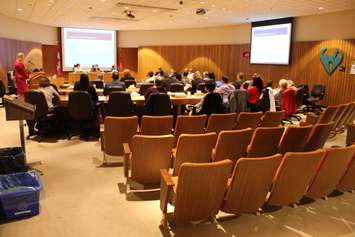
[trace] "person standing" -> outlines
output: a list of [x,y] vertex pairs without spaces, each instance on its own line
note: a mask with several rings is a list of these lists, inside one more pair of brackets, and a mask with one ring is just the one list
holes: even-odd
[[14,65],[14,72],[16,81],[17,89],[17,93],[19,96],[23,96],[24,95],[26,90],[27,90],[27,84],[26,80],[30,77],[29,76],[26,70],[23,62],[24,60],[24,54],[22,53],[18,53],[16,59],[16,61]]

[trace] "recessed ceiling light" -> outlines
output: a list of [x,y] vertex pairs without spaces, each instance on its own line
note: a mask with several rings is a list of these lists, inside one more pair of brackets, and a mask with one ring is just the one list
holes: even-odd
[[159,10],[156,9],[154,9],[153,12],[155,13]]
[[226,9],[227,8],[223,8],[221,9],[225,11]]
[[205,4],[205,2],[204,1],[200,1],[200,4]]
[[23,11],[23,9],[21,8],[17,8],[17,11]]
[[318,10],[323,10],[325,8],[323,7],[319,7]]
[[105,2],[107,0],[100,0],[101,2]]
[[216,5],[214,4],[212,4],[211,7],[216,7]]
[[126,10],[130,8],[128,7],[127,5],[125,8]]

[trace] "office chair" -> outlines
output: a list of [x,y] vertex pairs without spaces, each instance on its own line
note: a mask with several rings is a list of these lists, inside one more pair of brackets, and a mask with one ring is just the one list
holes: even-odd
[[139,93],[140,95],[144,95],[148,88],[152,87],[153,86],[155,85],[152,83],[144,83],[140,85]]
[[120,86],[110,85],[112,86],[108,86],[104,87],[103,93],[105,96],[109,95],[114,92],[121,92],[123,91],[124,93],[125,89],[125,88],[121,86]]
[[[30,120],[26,121],[29,128],[29,134],[26,139],[30,139],[32,135],[37,135],[39,140],[37,141],[42,142],[44,136],[47,134],[51,127],[51,122],[53,122],[54,118],[54,110],[50,112],[44,95],[42,92],[31,90],[25,92],[25,100],[26,102],[36,106],[35,116],[35,120],[34,121]],[[39,129],[38,130],[37,133],[35,132],[35,128]]]
[[321,84],[315,84],[312,89],[310,98],[309,98],[306,100],[310,103],[309,104],[306,109],[307,111],[311,111],[317,113],[317,114],[321,112],[321,104],[320,104],[323,99],[325,95],[325,86]]
[[129,93],[120,91],[115,91],[111,93],[110,93],[109,97],[108,102],[105,106],[104,113],[105,116],[120,116],[118,117],[133,116],[134,114],[134,105],[131,99],[131,97]]
[[96,107],[93,103],[88,92],[84,91],[74,91],[69,94],[68,108],[68,112],[73,121],[72,126],[71,132],[69,133],[68,140],[72,140],[71,139],[73,135],[72,131],[74,131],[75,122],[79,122],[79,133],[82,134],[85,138],[87,140],[93,127],[97,127],[93,124],[96,124],[96,115],[95,111]]
[[172,113],[172,107],[169,95],[168,95],[165,93],[154,93],[150,95],[145,105],[145,114],[150,115],[160,115],[158,116],[165,115],[171,115]]
[[131,79],[127,80],[125,80],[124,83],[125,83],[125,87],[127,88],[132,85],[136,85],[136,81]]
[[172,92],[184,92],[184,85],[180,83],[171,83],[170,86],[169,91]]
[[103,89],[104,87],[104,82],[101,80],[95,80],[91,82],[95,85],[96,89]]

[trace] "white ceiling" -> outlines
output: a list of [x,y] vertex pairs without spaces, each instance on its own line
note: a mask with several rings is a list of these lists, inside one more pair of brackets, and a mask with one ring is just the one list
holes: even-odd
[[[254,21],[293,16],[300,16],[355,9],[355,0],[183,0],[184,4],[180,5],[178,0],[61,0],[0,0],[0,13],[23,20],[30,22],[54,26],[100,28],[122,30],[148,30],[190,28],[237,24]],[[153,6],[153,8],[129,7],[136,16],[135,21],[127,20],[124,13],[125,7],[117,5],[118,2]],[[208,10],[206,15],[200,16],[195,14],[196,9],[202,7]],[[153,9],[155,7],[164,7],[177,9],[176,11],[160,10]]]

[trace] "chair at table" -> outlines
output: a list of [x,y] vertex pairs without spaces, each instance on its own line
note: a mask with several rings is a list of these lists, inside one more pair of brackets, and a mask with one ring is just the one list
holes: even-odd
[[171,83],[169,89],[170,92],[184,92],[184,85],[181,83]]
[[180,135],[177,143],[176,152],[174,150],[173,157],[173,175],[177,175],[182,164],[186,162],[199,163],[204,163],[212,161],[212,152],[216,142],[217,137],[217,133],[208,133],[204,134],[184,134]]
[[104,123],[104,131],[101,132],[101,148],[104,154],[104,164],[107,160],[105,155],[116,156],[121,156],[124,154],[123,149],[123,143],[131,144],[131,139],[137,132],[138,116],[122,117],[114,117],[106,116]]
[[172,133],[173,122],[174,118],[172,115],[162,116],[149,116],[145,115],[141,118],[141,122],[140,133],[142,135],[167,135]]
[[274,112],[266,111],[262,118],[259,126],[262,127],[279,127],[281,124],[281,122],[285,115],[285,111],[280,111]]
[[242,112],[238,114],[236,125],[236,129],[241,129],[250,128],[254,129],[257,128],[263,114],[262,112]]
[[[168,222],[179,223],[204,220],[209,220],[213,221],[220,208],[224,198],[225,190],[232,165],[232,162],[228,160],[210,163],[197,164],[189,163],[184,163],[179,170],[178,177],[174,177],[170,176],[167,170],[161,170],[161,178],[160,207],[163,214],[163,218],[162,221],[164,229],[164,233],[168,233]],[[169,200],[173,200],[174,210],[172,218],[168,220],[168,216],[167,207]]]
[[260,127],[255,130],[255,131],[250,144],[248,148],[247,157],[263,157],[273,155],[277,153],[279,143],[284,131],[284,128],[282,127],[268,128]]
[[324,157],[321,162],[319,169],[315,177],[306,194],[307,197],[314,199],[326,197],[329,194],[336,189],[338,183],[345,173],[355,153],[355,145],[351,146],[342,148],[330,148],[326,149],[326,153]]
[[272,188],[270,196],[267,202],[269,205],[278,206],[283,206],[295,204],[301,199],[306,192],[308,187],[316,173],[318,165],[325,153],[324,150],[316,150],[318,151],[306,152],[286,153],[279,168],[275,178],[274,184]]
[[324,145],[327,139],[334,124],[334,122],[330,122],[332,123],[320,124],[318,124],[314,125],[312,130],[309,135],[304,147],[303,151],[312,151],[323,148]]
[[291,126],[287,127],[285,132],[282,138],[278,148],[278,153],[284,154],[288,152],[299,152],[303,151],[306,142],[311,131],[313,127],[313,126],[310,125],[301,127]]
[[127,88],[132,85],[136,85],[136,81],[132,79],[129,79],[124,81],[125,85],[126,89]]
[[235,167],[232,175],[228,183],[225,200],[222,206],[221,210],[228,213],[238,214],[245,213],[259,213],[260,209],[265,202],[268,193],[273,182],[274,177],[281,162],[282,158],[281,154],[277,154],[272,156],[259,158],[243,158],[239,159]]
[[355,190],[355,154],[352,159],[352,160],[347,168],[347,169],[344,176],[341,179],[336,189],[343,192]]
[[115,92],[124,92],[125,90],[125,88],[121,86],[118,86],[112,85],[108,87],[106,86],[103,90],[103,95],[110,95]]
[[104,81],[100,80],[93,80],[92,82],[94,86],[95,84],[96,89],[103,89],[104,87]]
[[139,94],[141,95],[145,95],[145,93],[148,89],[149,88],[155,85],[152,83],[144,83],[140,85],[139,90]]
[[239,130],[225,131],[221,131],[218,135],[217,142],[212,154],[212,161],[218,161],[226,159],[232,160],[235,165],[239,158],[247,156],[247,148],[250,142],[254,131],[250,128],[245,129]]
[[168,169],[171,163],[171,151],[173,143],[173,136],[171,135],[154,136],[138,135],[134,135],[132,139],[131,144],[125,143],[123,144],[124,150],[124,175],[127,180],[126,184],[128,192],[132,181],[144,185],[149,185],[158,184],[160,181],[160,169]]
[[220,131],[225,130],[231,130],[234,128],[235,124],[236,117],[236,113],[230,113],[226,114],[211,114],[208,119],[206,130],[206,132],[215,132],[218,134]]
[[[32,121],[28,120],[27,122],[29,129],[29,134],[27,138],[29,139],[31,136],[36,135],[38,136],[39,142],[41,142],[48,131],[50,123],[55,121],[54,120],[54,115],[53,111],[49,111],[48,105],[45,98],[44,93],[33,90],[29,90],[25,92],[25,102],[36,106],[35,117],[35,121]],[[38,130],[37,134],[35,134],[34,129],[36,124],[38,125],[36,126]]]
[[129,93],[125,92],[112,92],[109,96],[108,102],[105,106],[104,113],[105,116],[119,116],[121,117],[126,116],[130,116],[134,115],[134,105],[132,101],[131,96]]
[[[99,129],[97,125],[97,115],[95,111],[96,110],[95,106],[92,101],[88,92],[84,91],[75,91],[70,93],[69,92],[68,108],[68,112],[70,116],[74,123],[79,123],[80,130],[80,134],[82,134],[87,139],[94,130]],[[74,127],[72,127],[67,140],[71,140],[73,133]]]
[[144,111],[145,109],[145,114],[150,115],[154,115],[158,116],[165,115],[171,115],[172,113],[172,106],[169,95],[165,93],[152,93],[146,101]]
[[205,132],[204,128],[206,123],[207,117],[206,115],[197,115],[193,116],[183,115],[179,115],[177,118],[175,127],[174,132],[175,141],[174,143],[174,147],[176,147],[177,141],[180,135],[183,134],[201,134]]

